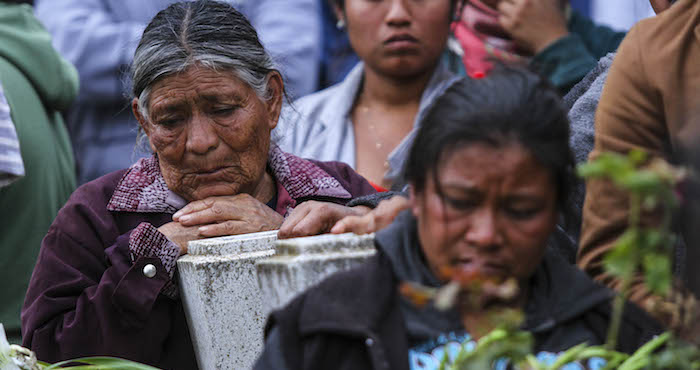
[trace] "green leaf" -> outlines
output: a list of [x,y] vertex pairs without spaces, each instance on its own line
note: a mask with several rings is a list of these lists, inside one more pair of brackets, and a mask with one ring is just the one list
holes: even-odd
[[651,193],[655,193],[660,187],[664,185],[664,182],[657,173],[649,171],[640,170],[628,174],[625,176],[617,178],[615,182],[624,189],[625,189],[631,192],[636,192],[644,194]]
[[614,276],[624,278],[632,275],[636,269],[636,257],[635,259],[636,250],[635,250],[639,237],[639,233],[633,230],[628,230],[616,241],[611,251],[606,254],[604,258],[604,267],[607,272]]
[[620,176],[628,174],[634,170],[634,166],[625,155],[623,156],[616,153],[603,153],[594,160],[581,164],[577,168],[577,174],[583,178],[600,177],[615,179]]
[[648,156],[648,154],[644,151],[640,149],[636,148],[631,150],[630,151],[627,156],[631,164],[637,166],[645,162]]
[[[158,370],[157,368],[143,364],[123,359],[110,357],[88,357],[71,360],[63,361],[52,365],[45,368],[45,370],[51,370],[56,369],[69,368],[72,370],[81,370],[85,369],[98,370],[109,370],[113,369],[115,370],[119,369],[124,370]],[[85,364],[77,366],[65,366],[67,365],[76,363]]]
[[581,352],[583,352],[586,348],[587,344],[585,342],[570,348],[560,355],[548,369],[558,369],[568,363],[576,360]]
[[660,253],[649,253],[644,255],[643,259],[644,277],[647,286],[653,293],[665,296],[670,290],[672,277],[670,257]]
[[502,358],[510,359],[514,363],[525,361],[527,356],[532,352],[533,339],[531,333],[523,331],[509,331],[502,329],[496,329],[491,332],[479,340],[473,351],[469,351],[463,346],[462,350],[458,353],[451,369],[453,370],[480,369],[489,369],[493,366],[494,362]]
[[650,355],[659,348],[663,345],[670,339],[671,335],[669,332],[665,332],[646,343],[637,350],[630,358],[630,360],[634,360],[635,358],[646,357]]

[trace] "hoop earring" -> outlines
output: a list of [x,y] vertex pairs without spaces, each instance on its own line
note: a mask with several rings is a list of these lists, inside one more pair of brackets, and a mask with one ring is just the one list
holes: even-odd
[[339,19],[336,24],[336,28],[339,30],[343,30],[345,27],[345,21],[343,19]]

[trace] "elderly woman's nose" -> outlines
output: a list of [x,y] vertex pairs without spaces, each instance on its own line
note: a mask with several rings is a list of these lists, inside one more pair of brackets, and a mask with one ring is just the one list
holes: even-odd
[[502,236],[498,229],[495,211],[491,210],[484,210],[472,215],[472,219],[467,229],[464,237],[468,244],[478,248],[493,248],[499,246],[502,242]]
[[212,122],[203,115],[195,115],[192,120],[188,123],[187,130],[186,147],[187,151],[198,154],[205,154],[214,149],[218,146],[220,139],[214,127]]
[[398,26],[406,25],[410,24],[411,18],[411,13],[409,7],[408,1],[414,1],[412,0],[389,0],[389,8],[386,17],[386,22],[391,25]]

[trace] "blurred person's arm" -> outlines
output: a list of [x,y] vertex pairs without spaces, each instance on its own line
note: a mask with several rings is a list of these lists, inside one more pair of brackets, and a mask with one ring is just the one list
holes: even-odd
[[561,92],[566,93],[586,76],[597,64],[599,59],[611,52],[615,51],[625,36],[626,32],[619,32],[605,26],[600,26],[576,12],[572,12],[568,26],[570,33],[552,43],[534,56],[531,63],[553,83]]
[[[183,313],[178,312],[177,287],[173,278],[179,248],[148,222],[143,222],[135,228],[117,237],[117,230],[98,194],[105,189],[92,187],[79,189],[59,214],[43,242],[27,292],[22,313],[23,344],[34,351],[41,360],[51,362],[87,356],[104,355],[121,357],[148,364],[159,364],[167,351],[166,344],[174,336],[184,334],[172,332],[178,328],[173,324]],[[149,265],[154,275],[147,274]]]
[[384,192],[358,198],[350,202],[349,205],[356,206],[363,206],[373,208],[368,213],[358,216],[348,216],[338,221],[331,230],[331,233],[339,234],[341,233],[352,232],[359,235],[366,234],[378,231],[390,225],[399,214],[410,207],[410,203],[407,192]]
[[124,84],[126,71],[133,57],[134,52],[145,26],[141,23],[116,21],[102,1],[96,0],[35,0],[35,13],[52,35],[54,46],[63,56],[76,66],[80,77],[80,88],[79,99],[85,101],[98,101],[107,104],[124,101],[125,88]]
[[0,87],[0,189],[9,185],[25,175],[24,164],[21,154],[19,141],[14,124],[12,120],[9,104],[6,99],[1,84]]
[[264,46],[272,56],[282,72],[287,92],[291,94],[292,98],[297,98],[314,92],[318,87],[322,43],[321,34],[320,3],[316,0],[256,0],[253,5],[244,4],[250,21],[257,31]]
[[520,46],[534,55],[531,64],[564,94],[597,65],[598,60],[610,52],[615,51],[625,34],[603,26],[599,26],[575,12],[570,13],[568,21],[566,13],[559,0],[504,0],[499,3],[500,23]]

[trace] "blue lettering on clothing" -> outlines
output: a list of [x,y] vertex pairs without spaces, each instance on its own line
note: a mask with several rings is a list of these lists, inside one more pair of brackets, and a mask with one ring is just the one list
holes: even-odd
[[[463,347],[470,352],[476,347],[476,343],[468,333],[450,333],[441,335],[437,338],[422,343],[410,349],[409,350],[409,368],[412,370],[438,370],[443,359],[447,359],[447,363],[451,364]],[[581,362],[574,362],[568,363],[561,367],[562,370],[602,370],[606,364],[605,358],[594,357]],[[536,354],[537,360],[546,365],[552,365],[561,354],[543,351]],[[499,359],[493,365],[492,370],[508,370],[510,363],[509,359]]]

